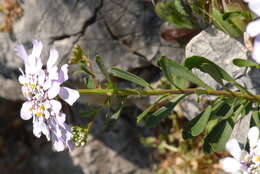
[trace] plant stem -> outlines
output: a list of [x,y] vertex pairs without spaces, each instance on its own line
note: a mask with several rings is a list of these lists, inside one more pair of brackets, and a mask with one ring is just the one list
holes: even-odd
[[228,91],[220,90],[208,90],[192,88],[191,88],[179,90],[173,89],[169,89],[149,90],[129,89],[78,89],[78,91],[82,94],[87,94],[106,95],[110,96],[115,95],[125,96],[134,95],[145,96],[156,95],[175,94],[201,94],[219,96],[232,97],[243,98],[247,100],[257,101],[260,102],[260,95],[253,95],[253,96],[239,92]]

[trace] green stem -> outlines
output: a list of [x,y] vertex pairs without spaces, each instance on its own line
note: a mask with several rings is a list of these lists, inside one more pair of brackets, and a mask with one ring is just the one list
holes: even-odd
[[87,94],[106,95],[110,96],[114,95],[127,96],[132,95],[145,96],[156,95],[175,94],[203,94],[208,95],[219,96],[232,97],[243,98],[247,100],[257,101],[260,102],[260,95],[250,95],[239,92],[235,92],[220,90],[207,90],[191,88],[179,90],[171,89],[165,89],[151,90],[147,90],[127,89],[78,89],[78,91],[82,94]]

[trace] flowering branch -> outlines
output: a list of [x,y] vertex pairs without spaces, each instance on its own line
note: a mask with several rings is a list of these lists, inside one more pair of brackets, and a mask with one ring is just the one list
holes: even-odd
[[79,93],[82,94],[87,94],[104,95],[111,96],[115,95],[124,96],[129,96],[133,95],[144,96],[158,95],[173,94],[197,94],[201,95],[201,94],[217,96],[232,97],[255,101],[259,102],[260,100],[260,95],[250,95],[239,92],[226,91],[222,90],[207,90],[192,88],[189,88],[185,89],[178,90],[170,89],[163,89],[149,90],[129,89],[78,89]]

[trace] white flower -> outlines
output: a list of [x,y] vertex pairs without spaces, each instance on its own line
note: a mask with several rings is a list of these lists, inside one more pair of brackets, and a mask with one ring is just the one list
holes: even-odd
[[60,70],[58,68],[56,64],[58,59],[58,53],[56,49],[51,49],[46,69],[44,69],[41,57],[40,57],[43,46],[40,41],[33,41],[33,48],[32,53],[28,55],[23,45],[17,45],[15,49],[17,55],[23,59],[25,66],[25,72],[20,69],[22,75],[19,76],[19,81],[22,85],[22,89],[23,95],[28,99],[23,105],[21,109],[21,118],[25,120],[33,119],[33,132],[36,137],[40,137],[43,133],[46,136],[47,140],[52,140],[53,148],[57,151],[61,151],[68,147],[71,151],[73,144],[71,141],[72,134],[70,129],[65,122],[65,114],[60,112],[62,107],[60,102],[54,99],[58,95],[66,102],[71,105],[79,98],[79,92],[76,90],[60,86],[64,81],[68,80],[68,65],[66,64],[62,66]]
[[233,157],[234,158],[230,157],[225,158],[220,161],[221,165],[224,170],[224,171],[235,174],[241,173],[246,174],[259,174],[260,170],[260,148],[259,131],[257,127],[251,127],[248,133],[249,146],[250,146],[249,152],[246,151],[241,149],[237,140],[236,139],[232,139],[227,142],[226,147],[226,148],[230,153]]
[[[254,46],[253,50],[252,57],[257,63],[260,63],[260,49],[259,51],[260,45],[260,19],[257,19],[257,20],[250,22],[247,27],[246,31],[251,37],[255,37]],[[259,16],[260,16],[260,1],[258,0],[243,0],[248,3],[249,8],[256,14]]]

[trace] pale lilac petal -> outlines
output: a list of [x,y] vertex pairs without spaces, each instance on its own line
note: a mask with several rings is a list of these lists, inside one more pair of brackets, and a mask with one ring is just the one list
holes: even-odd
[[47,94],[48,92],[48,95],[49,99],[53,99],[54,98],[59,94],[60,88],[60,84],[57,82],[53,82],[51,87],[49,88]]
[[19,83],[21,84],[25,84],[27,81],[26,77],[24,75],[20,75],[18,78]]
[[50,131],[47,126],[46,123],[42,122],[40,126],[41,126],[41,130],[42,132],[46,137],[49,142],[50,138]]
[[[57,115],[57,120],[59,124],[63,124],[64,124],[64,123],[66,119],[66,115],[63,113],[61,113]],[[63,126],[64,125],[62,125],[62,126]]]
[[68,64],[64,64],[61,68],[60,72],[59,73],[58,81],[61,83],[62,83],[67,80],[68,80]]
[[26,101],[28,102],[23,103],[20,114],[22,119],[24,120],[28,120],[32,118],[32,109],[33,103],[30,101]]
[[37,71],[38,72],[42,70],[43,63],[42,62],[40,58],[36,58],[36,66],[35,64],[36,67],[35,68]]
[[59,101],[55,100],[50,100],[50,105],[51,103],[52,109],[53,109],[55,113],[59,113],[62,107],[61,103]]
[[249,3],[253,3],[258,1],[260,0],[244,0],[244,2]]
[[224,171],[232,173],[239,172],[242,168],[243,167],[241,163],[235,159],[233,158],[228,157],[223,159],[220,162],[221,165]]
[[27,94],[28,88],[24,86],[22,86],[22,92],[25,97],[28,98],[30,96],[27,96]]
[[250,129],[248,133],[248,137],[250,148],[252,149],[256,147],[258,142],[259,136],[259,129],[257,127],[254,127],[250,128]]
[[65,87],[61,87],[59,93],[59,95],[62,99],[68,103],[68,104],[73,105],[73,104],[80,96],[78,91],[76,90]]
[[43,48],[43,45],[41,41],[35,40],[31,43],[33,43],[33,46],[32,55],[37,58],[40,58],[40,55]]
[[42,123],[39,123],[43,120],[38,120],[41,118],[39,117],[34,117],[33,122],[33,134],[37,137],[39,138],[40,137],[42,133],[40,124]]
[[56,137],[56,139],[51,141],[53,141],[53,149],[58,152],[63,151],[65,150],[65,146],[63,142],[61,141]]
[[251,10],[256,14],[259,16],[260,16],[260,1],[258,0],[250,0],[248,4],[248,5],[250,9]]
[[29,61],[28,66],[26,69],[27,71],[34,74],[34,72],[35,74],[37,69],[36,64],[36,57],[32,55],[29,55],[28,58],[28,63]]
[[33,123],[33,134],[38,138],[40,138],[42,133],[41,128],[38,124],[39,123],[35,123],[34,125]]
[[40,70],[38,76],[38,84],[43,87],[45,82],[45,78],[46,76],[44,71],[42,70]]
[[49,75],[49,79],[54,80],[58,80],[59,77],[58,68],[57,66],[53,66],[52,68],[48,70]]
[[248,24],[246,31],[251,37],[254,37],[260,34],[260,29],[259,31],[260,25],[260,19],[253,21]]
[[37,137],[39,138],[41,136],[42,132],[46,137],[49,142],[50,138],[50,131],[46,123],[45,122],[43,117],[36,117],[35,119],[34,117],[33,124],[33,134]]
[[49,79],[47,80],[46,80],[43,86],[44,91],[45,90],[49,90],[47,89],[51,88],[52,84],[52,81]]
[[227,150],[228,151],[229,151],[232,156],[236,159],[239,160],[240,158],[241,153],[241,149],[237,140],[235,139],[230,139],[226,144],[226,146],[225,146]]
[[74,149],[74,145],[73,141],[69,140],[70,141],[66,141],[68,142],[66,143],[68,148],[70,152]]
[[254,46],[252,53],[252,58],[257,62],[255,63],[260,63],[260,35],[259,35],[255,37]]
[[17,44],[19,45],[16,45],[15,49],[14,49],[16,53],[16,55],[23,59],[25,63],[28,63],[28,55],[23,45],[21,44]]
[[52,48],[50,51],[49,60],[48,58],[47,65],[47,70],[50,70],[54,65],[55,67],[56,62],[57,64],[58,56],[58,51],[56,49]]

